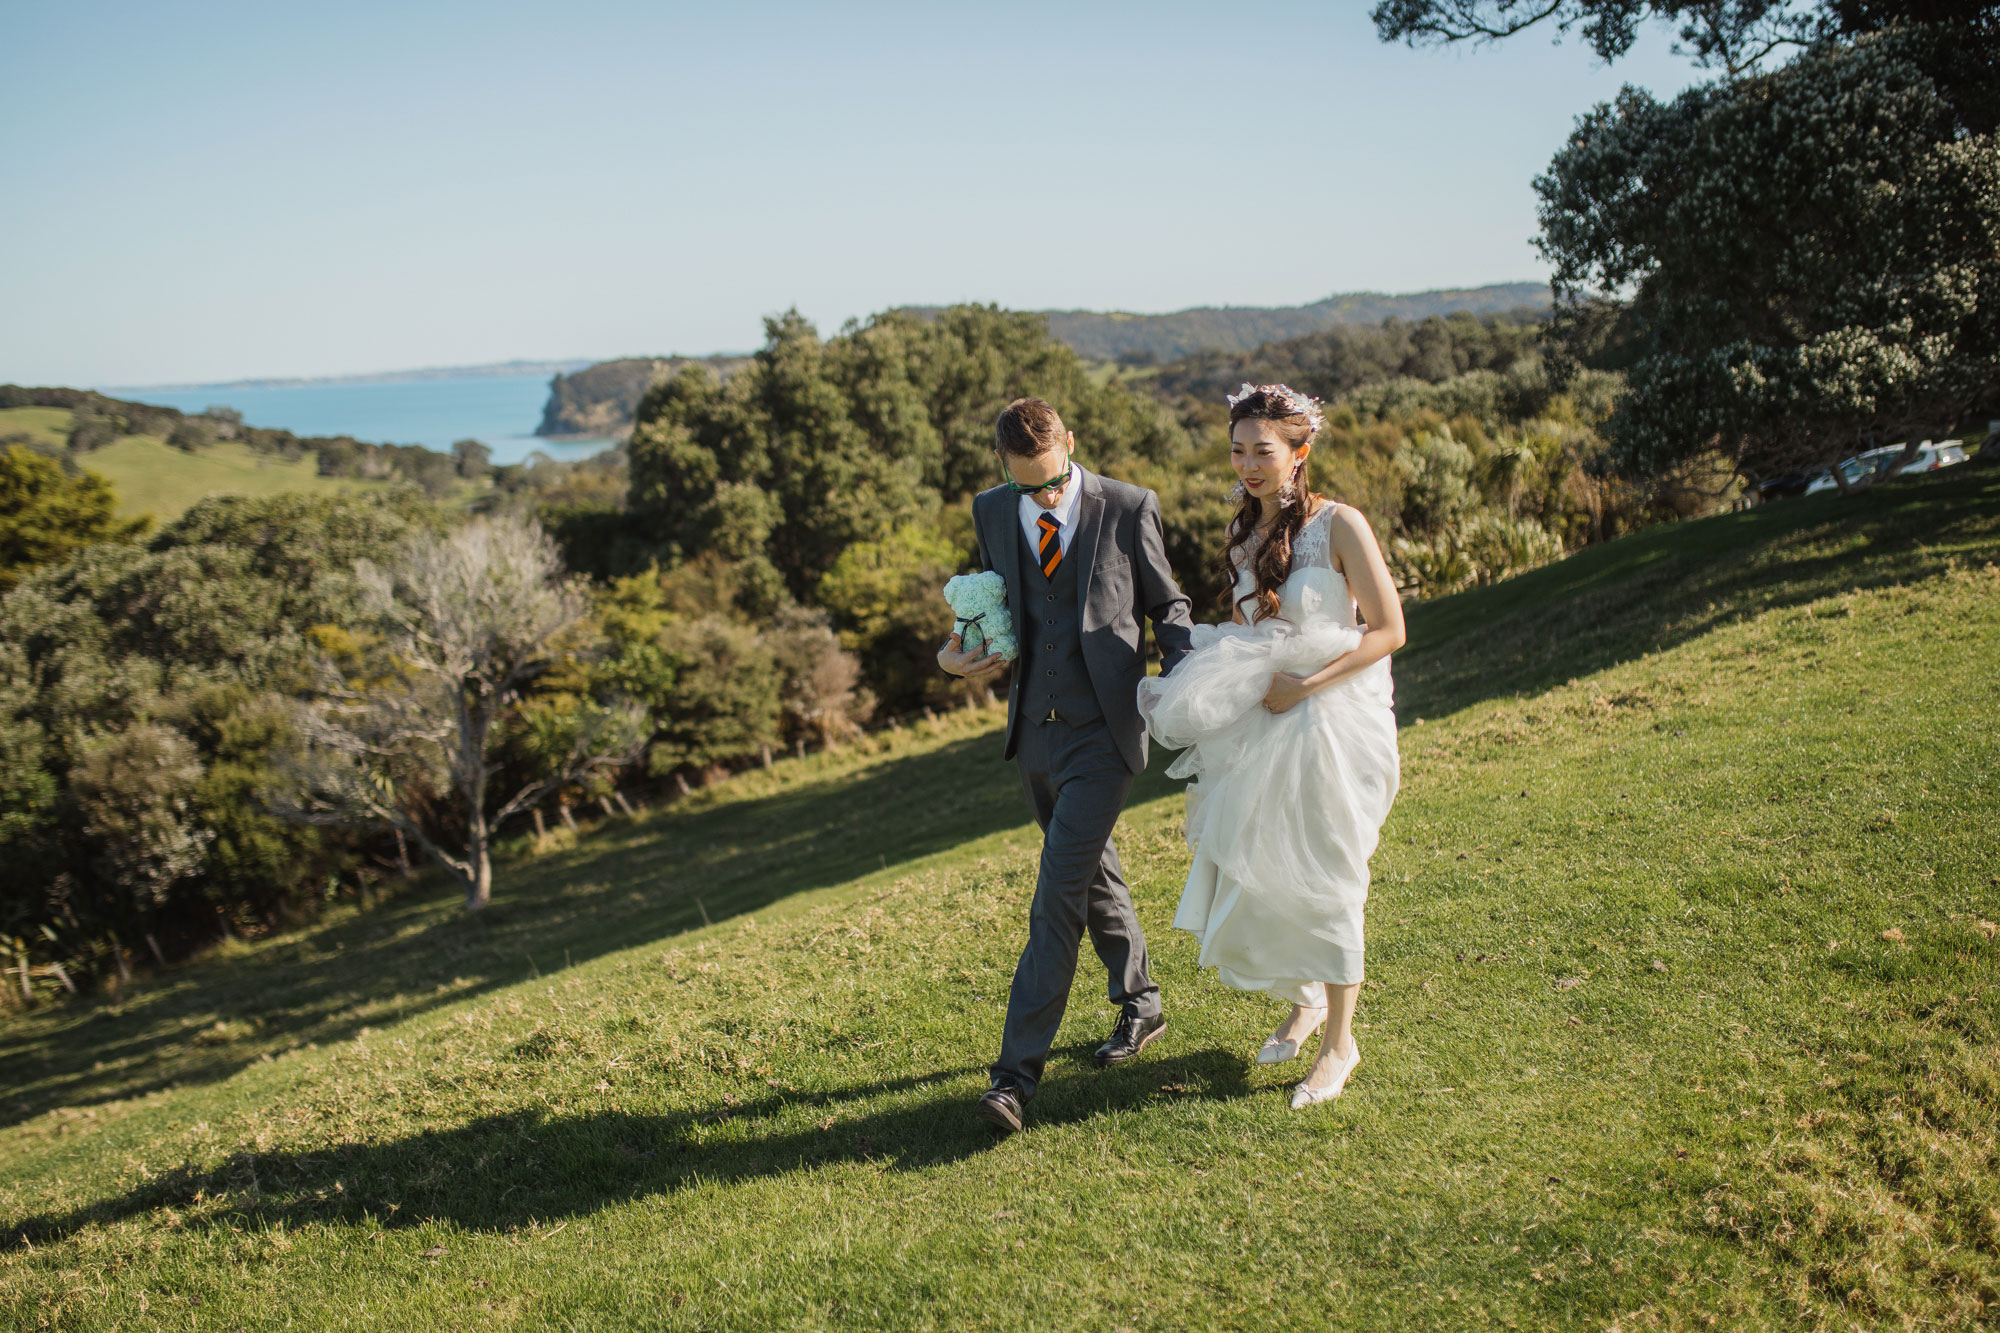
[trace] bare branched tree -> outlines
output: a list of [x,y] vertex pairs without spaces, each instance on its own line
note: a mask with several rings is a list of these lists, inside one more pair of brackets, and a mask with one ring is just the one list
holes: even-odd
[[1657,22],[1675,26],[1678,39],[1675,50],[1705,68],[1718,69],[1733,77],[1753,71],[1767,56],[1866,23],[1868,17],[1847,11],[1868,7],[1831,0],[1381,0],[1370,12],[1381,39],[1419,45],[1500,41],[1545,23],[1563,35],[1579,28],[1586,43],[1607,63],[1628,54],[1643,23]]
[[556,788],[633,758],[646,733],[644,714],[634,706],[585,704],[575,710],[559,746],[543,748],[543,768],[495,806],[489,790],[501,728],[522,705],[524,691],[546,667],[552,641],[584,615],[585,598],[566,578],[554,546],[538,526],[512,517],[476,521],[446,536],[415,538],[387,568],[357,561],[365,621],[378,639],[367,656],[372,668],[356,680],[356,664],[321,654],[316,696],[298,706],[297,725],[305,744],[271,803],[288,816],[313,823],[372,824],[398,830],[416,841],[463,885],[468,911],[485,907],[491,896],[490,843],[499,826]]

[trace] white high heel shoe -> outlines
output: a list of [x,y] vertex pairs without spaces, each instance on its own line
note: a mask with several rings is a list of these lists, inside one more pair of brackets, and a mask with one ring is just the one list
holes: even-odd
[[1265,1040],[1256,1057],[1256,1064],[1265,1065],[1285,1062],[1297,1057],[1302,1041],[1317,1031],[1325,1023],[1326,1011],[1322,1006],[1319,1021],[1298,1040],[1281,1040],[1274,1035]]
[[1306,1082],[1299,1083],[1296,1087],[1290,1104],[1292,1109],[1302,1109],[1340,1096],[1346,1082],[1361,1060],[1357,1042],[1350,1036],[1350,1054],[1337,1070],[1332,1080],[1325,1087],[1314,1089]]

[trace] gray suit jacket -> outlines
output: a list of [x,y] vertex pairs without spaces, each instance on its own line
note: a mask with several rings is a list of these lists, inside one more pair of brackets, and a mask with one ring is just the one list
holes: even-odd
[[[1129,770],[1136,774],[1147,766],[1147,739],[1136,705],[1136,687],[1147,671],[1141,619],[1150,619],[1165,671],[1170,671],[1191,646],[1190,599],[1180,591],[1167,562],[1157,495],[1149,490],[1077,469],[1080,489],[1074,534],[1065,561],[1080,561],[1081,646],[1093,689],[1109,729]],[[1017,642],[1027,643],[1022,613],[1029,593],[1018,497],[1003,485],[976,495],[973,510],[981,568],[1004,576]],[[1021,684],[1017,673],[1010,687],[1005,757],[1014,758],[1024,720],[1017,706]]]

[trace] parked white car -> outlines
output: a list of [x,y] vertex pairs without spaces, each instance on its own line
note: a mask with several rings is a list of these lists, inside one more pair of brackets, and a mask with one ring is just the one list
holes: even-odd
[[1926,442],[1920,446],[1912,461],[1903,468],[1901,475],[1931,471],[1965,462],[1968,457],[1962,441],[1948,440],[1936,443]]
[[[1925,441],[1898,475],[1925,472],[1967,461],[1962,441],[1949,440],[1941,442]],[[1890,462],[1902,454],[1903,445],[1893,445],[1870,450],[1842,462],[1839,466],[1850,487],[1863,484],[1875,474],[1886,469]],[[1831,470],[1821,470],[1808,481],[1804,494],[1809,495],[1838,489]]]

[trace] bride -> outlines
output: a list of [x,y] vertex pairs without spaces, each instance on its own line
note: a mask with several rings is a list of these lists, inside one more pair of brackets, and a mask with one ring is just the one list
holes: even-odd
[[1308,491],[1305,467],[1322,418],[1316,401],[1283,385],[1244,386],[1230,398],[1231,458],[1241,504],[1229,527],[1221,564],[1232,587],[1233,624],[1194,627],[1193,650],[1170,675],[1141,682],[1138,706],[1155,741],[1183,752],[1168,774],[1198,778],[1187,790],[1187,837],[1195,855],[1174,924],[1197,937],[1200,965],[1214,967],[1225,986],[1263,992],[1292,1005],[1291,1013],[1259,1050],[1258,1063],[1289,1061],[1315,1029],[1323,1029],[1316,1060],[1291,1099],[1295,1109],[1338,1096],[1361,1058],[1350,1031],[1363,972],[1363,910],[1369,882],[1368,861],[1399,785],[1399,763],[1388,656],[1406,642],[1400,601],[1370,526],[1358,511]]

